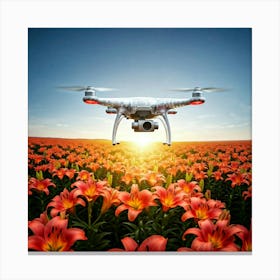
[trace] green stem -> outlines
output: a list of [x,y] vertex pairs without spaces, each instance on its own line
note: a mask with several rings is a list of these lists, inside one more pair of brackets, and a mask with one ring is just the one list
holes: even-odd
[[93,202],[88,202],[88,222],[89,228],[91,225],[92,212],[92,208]]
[[93,223],[92,225],[94,225],[98,222],[102,215],[102,213],[99,214],[99,215]]

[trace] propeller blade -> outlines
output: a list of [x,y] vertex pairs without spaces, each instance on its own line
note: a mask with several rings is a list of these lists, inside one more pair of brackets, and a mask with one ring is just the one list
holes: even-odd
[[96,91],[103,92],[115,91],[118,89],[112,88],[98,88],[100,87],[97,88],[93,87],[92,89]]
[[175,89],[171,89],[171,91],[184,92],[189,92],[194,91],[194,88],[177,88]]
[[184,92],[192,92],[196,91],[209,92],[220,92],[228,90],[224,88],[211,87],[199,88],[201,87],[196,87],[194,88],[181,88],[171,89],[171,91]]
[[59,89],[73,91],[82,91],[86,90],[86,87],[80,86],[58,86],[60,87],[56,87]]
[[69,91],[76,91],[80,92],[81,91],[92,90],[100,92],[104,92],[115,91],[118,89],[110,88],[103,88],[95,87],[97,88],[90,86],[60,86],[56,88]]
[[206,88],[201,88],[202,91],[209,92],[220,92],[228,90],[224,88],[209,87],[204,87]]

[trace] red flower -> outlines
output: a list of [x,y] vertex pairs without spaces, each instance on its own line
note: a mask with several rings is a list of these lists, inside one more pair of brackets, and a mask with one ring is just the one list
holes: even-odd
[[242,230],[238,226],[232,225],[228,225],[228,220],[218,220],[215,225],[211,220],[207,219],[208,220],[203,220],[198,222],[199,228],[193,228],[187,229],[183,235],[183,239],[185,239],[185,236],[189,234],[193,234],[197,236],[192,242],[191,249],[195,251],[237,251],[239,250],[238,246],[234,242],[234,235],[237,235]]
[[122,176],[121,181],[125,183],[127,185],[129,185],[132,181],[134,179],[134,175],[131,173],[126,172],[125,175]]
[[222,209],[220,209],[225,207],[225,206],[222,202],[215,200],[210,199],[208,201],[204,198],[195,197],[191,197],[190,199],[190,203],[185,207],[186,212],[182,215],[181,219],[184,223],[187,219],[194,218],[199,220],[212,219],[218,219],[219,215],[222,213]]
[[186,182],[185,180],[181,179],[177,181],[177,183],[180,189],[185,192],[186,195],[191,196],[202,196],[201,189],[196,181]]
[[48,205],[48,207],[53,207],[50,213],[52,217],[57,216],[60,212],[61,217],[64,218],[67,211],[73,211],[75,206],[78,204],[85,206],[85,201],[77,196],[77,189],[75,189],[70,192],[65,188],[60,194],[60,195],[55,196],[52,200]]
[[149,171],[148,173],[143,176],[140,180],[140,182],[145,181],[147,181],[150,186],[154,186],[159,185],[161,186],[164,181],[165,183],[165,177],[163,175],[156,172]]
[[53,173],[53,177],[56,176],[61,180],[62,180],[64,176],[66,176],[70,179],[72,179],[74,177],[75,171],[74,169],[62,168],[59,169],[54,171]]
[[252,251],[252,225],[250,228],[250,230],[249,230],[245,227],[241,225],[237,225],[237,226],[241,231],[236,235],[242,240],[242,244],[241,251]]
[[55,184],[51,182],[51,179],[47,179],[39,180],[35,178],[31,177],[29,181],[28,188],[29,190],[29,194],[31,194],[30,192],[32,189],[36,189],[38,191],[47,193],[45,194],[48,195],[49,195],[49,191],[48,187],[52,186],[55,187]]
[[72,228],[68,229],[67,227],[68,223],[68,219],[62,219],[58,216],[52,219],[45,224],[35,220],[29,223],[29,227],[34,234],[28,238],[28,248],[38,251],[71,251],[71,248],[77,240],[86,240],[87,238],[83,230],[76,228]]
[[156,190],[154,194],[155,198],[157,198],[159,199],[162,206],[162,210],[165,212],[171,208],[174,208],[178,206],[183,206],[183,204],[185,204],[183,200],[184,196],[184,193],[177,188],[177,191],[174,184],[170,184],[167,189],[163,188],[164,187],[159,186],[152,188]]
[[85,170],[83,170],[79,172],[77,178],[77,180],[88,181],[91,177],[92,175],[93,174]]
[[249,187],[248,187],[247,191],[243,191],[242,195],[244,199],[245,200],[246,200],[251,197],[252,197],[252,186],[251,186]]
[[111,206],[112,205],[119,205],[120,203],[120,201],[118,197],[119,195],[119,191],[115,189],[111,188],[105,188],[101,195],[102,197],[103,195],[103,202],[101,210],[101,213],[105,213]]
[[249,181],[246,179],[246,175],[241,173],[235,173],[227,175],[229,177],[225,180],[228,181],[230,180],[232,182],[231,185],[233,189],[236,185],[239,186],[243,184],[245,184],[249,185]]
[[90,178],[87,182],[82,181],[78,181],[72,184],[71,187],[72,187],[76,186],[78,190],[76,191],[75,195],[81,195],[85,196],[88,202],[95,201],[101,194],[104,188],[107,184],[107,182],[105,181],[95,181]]
[[115,214],[117,217],[123,210],[128,210],[128,220],[130,221],[134,221],[139,214],[147,207],[152,206],[157,206],[157,205],[154,201],[153,195],[150,191],[146,190],[139,191],[138,186],[137,184],[133,184],[131,188],[131,192],[130,193],[126,192],[121,192],[119,193],[119,197],[120,201],[124,204],[122,204],[116,209]]
[[221,171],[216,171],[212,173],[212,178],[213,176],[216,181],[223,180],[222,173]]
[[115,248],[108,250],[111,251],[165,251],[166,249],[167,239],[160,235],[152,235],[144,240],[139,246],[135,240],[129,237],[124,237],[121,241],[124,247],[124,249]]

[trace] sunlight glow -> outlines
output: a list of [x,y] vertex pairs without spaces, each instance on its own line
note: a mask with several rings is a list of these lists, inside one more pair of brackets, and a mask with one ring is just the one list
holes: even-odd
[[144,135],[147,133],[137,133],[137,137],[134,138],[133,142],[139,147],[143,148],[147,147],[153,142],[151,138]]

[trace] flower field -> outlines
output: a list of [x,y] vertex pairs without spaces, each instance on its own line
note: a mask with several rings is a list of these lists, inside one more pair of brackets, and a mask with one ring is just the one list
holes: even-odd
[[252,162],[251,141],[213,142],[196,143],[178,142],[169,147],[164,146],[160,143],[152,143],[147,147],[138,147],[131,143],[123,143],[117,146],[112,146],[110,141],[39,138],[29,138],[28,151],[28,251],[109,251],[176,251],[180,252],[205,251],[252,251]]

